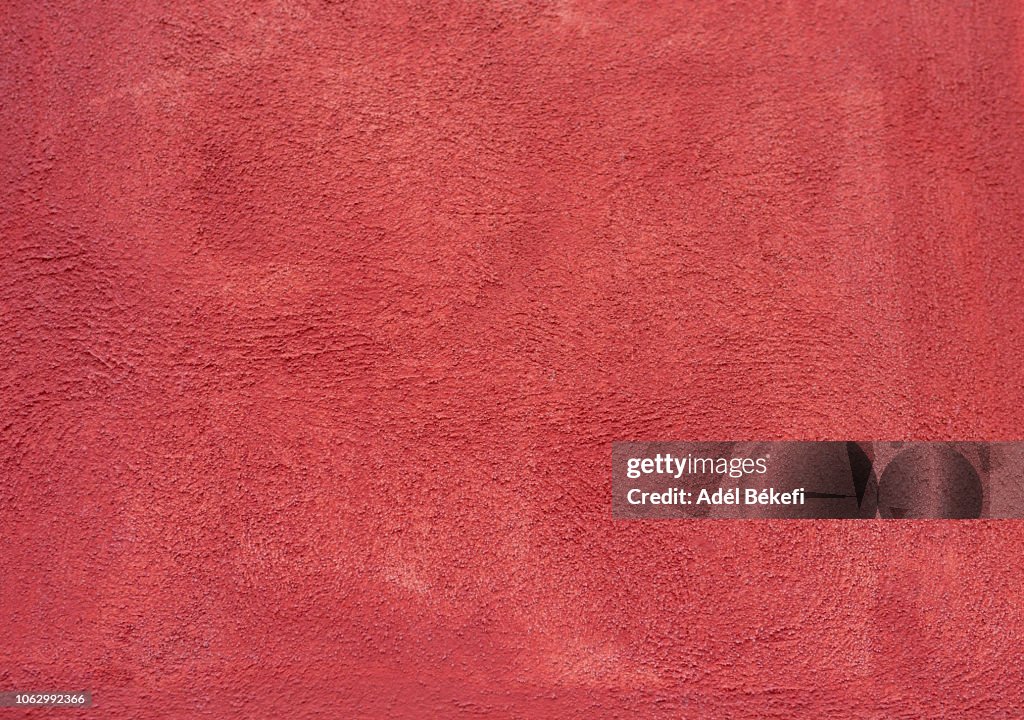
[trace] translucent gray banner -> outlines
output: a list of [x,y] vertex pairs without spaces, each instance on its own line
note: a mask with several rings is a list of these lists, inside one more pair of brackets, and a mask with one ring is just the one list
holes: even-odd
[[781,518],[806,519],[933,519],[1024,518],[1024,442],[779,441],[775,442],[627,442],[612,443],[612,510],[615,519]]
[[0,707],[21,707],[25,708],[40,707],[87,708],[92,706],[92,697],[90,692],[84,691],[11,691],[9,692],[0,692]]

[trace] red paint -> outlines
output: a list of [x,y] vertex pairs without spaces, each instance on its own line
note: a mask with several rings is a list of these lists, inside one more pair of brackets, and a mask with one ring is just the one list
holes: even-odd
[[299,2],[7,4],[0,32],[2,109],[1,364],[0,685],[5,689],[93,689],[100,718],[900,717],[1015,714],[1023,703],[1019,523],[611,523],[609,499],[610,441],[629,438],[1021,438],[1024,175],[1020,5],[791,3],[357,3]]

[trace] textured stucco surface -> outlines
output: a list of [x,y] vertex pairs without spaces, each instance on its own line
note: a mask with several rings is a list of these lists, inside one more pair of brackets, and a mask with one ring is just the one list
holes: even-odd
[[0,341],[0,688],[92,688],[97,718],[792,718],[1018,717],[1024,702],[1020,523],[612,523],[609,496],[612,439],[1017,439],[1023,426],[1024,11],[1019,3],[675,2],[225,2],[217,3],[5,2],[0,13]]

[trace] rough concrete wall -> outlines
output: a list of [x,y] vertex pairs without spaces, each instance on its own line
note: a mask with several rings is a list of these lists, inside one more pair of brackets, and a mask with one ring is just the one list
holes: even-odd
[[1022,423],[1024,46],[1020,3],[344,2],[4,3],[0,39],[2,222],[0,229],[0,472],[0,687],[93,689],[99,718],[305,718],[923,717],[962,707],[974,718],[1016,714],[1023,703],[1021,529],[1019,523],[612,523],[608,504],[612,439],[1020,438]]

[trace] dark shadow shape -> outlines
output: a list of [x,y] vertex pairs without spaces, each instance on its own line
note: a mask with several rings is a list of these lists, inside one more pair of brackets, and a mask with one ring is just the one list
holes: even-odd
[[887,466],[879,483],[879,512],[883,518],[912,519],[942,518],[949,519],[967,519],[980,517],[983,505],[984,491],[978,474],[973,465],[961,454],[946,444],[935,443],[912,446],[899,453]]

